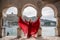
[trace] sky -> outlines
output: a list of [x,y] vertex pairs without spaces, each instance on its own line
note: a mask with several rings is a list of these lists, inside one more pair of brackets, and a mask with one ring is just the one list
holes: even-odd
[[25,8],[22,15],[26,15],[28,17],[32,17],[37,15],[37,12],[35,8],[31,7],[26,7],[28,8]]
[[[46,7],[42,8],[42,13],[41,11],[42,15],[41,19],[46,19],[56,21],[56,18],[54,18],[54,10],[50,7]],[[24,15],[28,17],[32,17],[37,15],[37,10],[35,8],[28,6],[30,7],[26,7],[23,11],[22,15]],[[6,14],[11,14],[12,13],[17,14],[18,12],[17,8],[15,7],[11,7],[7,10]]]

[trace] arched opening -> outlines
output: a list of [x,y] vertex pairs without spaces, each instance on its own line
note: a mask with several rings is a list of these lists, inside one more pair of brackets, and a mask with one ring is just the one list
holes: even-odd
[[10,7],[3,10],[3,25],[4,31],[2,32],[4,32],[3,36],[17,36],[17,32],[18,24],[18,16],[17,18],[18,9],[15,7]]
[[[28,22],[31,18],[33,22],[36,18],[37,16],[37,11],[34,7],[30,6],[29,6],[25,8],[24,9],[22,12],[22,18],[27,20]],[[23,33],[22,38],[24,35],[23,31],[22,33],[22,35]]]
[[29,6],[25,8],[22,13],[22,17],[28,17],[25,19],[29,20],[31,17],[32,20],[36,19],[34,18],[37,17],[37,10],[33,7]]
[[48,6],[44,6],[46,7],[43,7],[41,13],[42,13],[41,22],[42,32],[42,36],[55,36],[55,32],[56,24],[56,18],[54,16],[55,12],[53,8]]

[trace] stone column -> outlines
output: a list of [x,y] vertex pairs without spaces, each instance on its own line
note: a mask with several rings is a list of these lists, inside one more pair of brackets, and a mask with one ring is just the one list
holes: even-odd
[[[40,24],[40,27],[37,34],[38,37],[42,35],[42,29]],[[41,6],[38,10],[38,12],[37,16],[41,18],[42,14],[41,13]],[[40,23],[41,24],[41,20]]]
[[2,38],[2,15],[0,11],[0,38]]
[[[41,11],[44,6],[43,2],[42,1],[38,1],[37,4],[38,11],[37,9],[38,13],[37,16],[41,18],[42,14],[41,15]],[[37,34],[38,37],[42,35],[42,29],[40,24],[40,27]],[[39,23],[41,24],[41,22]]]
[[[37,36],[41,36],[42,34],[42,29],[40,24],[40,27],[38,31]],[[42,18],[41,17],[41,12],[40,14],[41,10],[38,15],[38,17]],[[40,23],[41,25],[41,20]]]
[[60,17],[58,17],[57,20],[57,27],[58,35],[56,36],[60,36]]
[[[17,33],[17,38],[20,38],[21,36],[21,29],[20,29],[18,24]],[[18,8],[18,14],[17,15],[19,20],[20,15],[21,16],[22,16],[21,12],[21,8]]]

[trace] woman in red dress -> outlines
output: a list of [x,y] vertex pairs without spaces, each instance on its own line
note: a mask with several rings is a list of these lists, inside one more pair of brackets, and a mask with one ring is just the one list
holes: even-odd
[[30,18],[30,21],[25,20],[24,22],[22,18],[23,17],[19,17],[18,26],[19,24],[19,26],[23,31],[26,36],[27,33],[27,37],[30,38],[31,36],[35,37],[36,32],[37,33],[40,26],[40,16],[34,23]]

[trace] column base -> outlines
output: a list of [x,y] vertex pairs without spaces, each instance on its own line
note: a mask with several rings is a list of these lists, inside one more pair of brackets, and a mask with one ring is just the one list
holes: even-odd
[[38,31],[37,35],[39,38],[42,34],[42,30],[41,27]]
[[17,28],[17,38],[21,38],[21,29],[19,28]]
[[0,28],[0,38],[2,38],[2,28]]
[[58,27],[57,30],[57,35],[55,35],[60,37],[60,27]]

